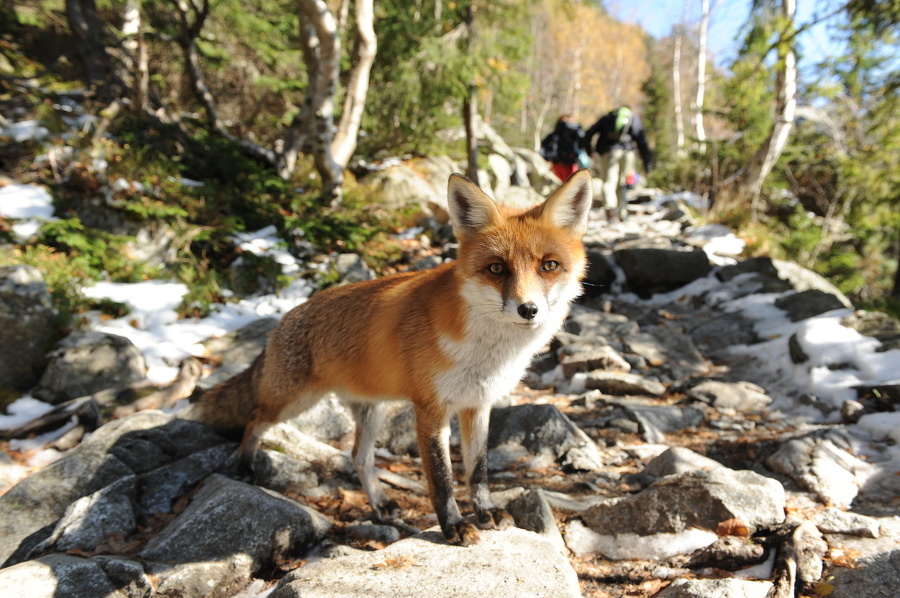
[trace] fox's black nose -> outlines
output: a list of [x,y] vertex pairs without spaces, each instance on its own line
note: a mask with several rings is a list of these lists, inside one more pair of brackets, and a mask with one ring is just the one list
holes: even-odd
[[532,302],[526,302],[528,303],[521,304],[518,308],[518,314],[523,318],[527,320],[532,320],[536,316],[538,312],[538,308],[536,304]]

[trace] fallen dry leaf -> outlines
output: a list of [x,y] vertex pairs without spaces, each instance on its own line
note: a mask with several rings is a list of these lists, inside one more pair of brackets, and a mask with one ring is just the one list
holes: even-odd
[[402,556],[400,557],[388,557],[384,562],[373,565],[373,568],[379,569],[384,568],[399,570],[405,569],[414,565],[415,563],[409,556]]
[[734,536],[746,538],[750,536],[750,531],[746,523],[735,518],[731,518],[718,523],[716,533],[720,536]]

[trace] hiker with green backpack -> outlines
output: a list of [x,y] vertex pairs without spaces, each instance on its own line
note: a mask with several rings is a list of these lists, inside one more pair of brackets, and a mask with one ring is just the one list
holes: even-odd
[[633,186],[636,180],[636,167],[635,148],[640,153],[645,175],[650,172],[652,165],[652,153],[647,142],[642,121],[630,108],[623,106],[611,111],[600,118],[585,134],[586,145],[590,147],[596,136],[593,152],[599,156],[599,173],[603,179],[603,199],[609,221],[624,220],[627,214],[627,204],[626,191]]

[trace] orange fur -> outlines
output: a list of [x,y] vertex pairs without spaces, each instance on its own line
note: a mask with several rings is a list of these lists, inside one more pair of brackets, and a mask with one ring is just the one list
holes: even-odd
[[435,507],[444,535],[453,542],[470,543],[478,534],[463,518],[453,498],[447,441],[450,415],[460,412],[464,441],[463,450],[479,526],[487,528],[504,519],[487,492],[486,441],[489,408],[518,382],[532,357],[561,326],[585,270],[585,254],[581,243],[591,202],[591,181],[587,173],[577,173],[544,203],[524,212],[499,208],[471,182],[456,174],[450,177],[448,200],[455,233],[460,241],[458,260],[428,271],[402,274],[322,291],[286,314],[269,338],[265,351],[247,372],[207,392],[189,416],[224,428],[245,426],[240,452],[241,464],[250,468],[264,430],[269,426],[306,410],[327,392],[335,392],[351,404],[357,423],[357,443],[352,456],[377,519],[390,519],[396,509],[383,493],[374,471],[374,434],[383,417],[374,400],[409,399],[415,407],[420,448]]

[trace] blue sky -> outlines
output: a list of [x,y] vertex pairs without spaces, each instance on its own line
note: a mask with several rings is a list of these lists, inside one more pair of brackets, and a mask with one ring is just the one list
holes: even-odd
[[[740,29],[747,22],[751,0],[710,0],[711,10],[708,46],[714,57],[715,63],[721,66],[730,62],[740,45]],[[622,21],[637,23],[657,39],[670,34],[673,26],[682,20],[683,2],[676,0],[606,0],[605,4],[612,14]],[[836,54],[836,47],[829,42],[826,26],[820,25],[800,36],[801,52],[816,62],[824,56]],[[830,14],[837,3],[832,0],[797,0],[797,24],[809,22],[818,16]],[[687,0],[687,22],[699,23],[702,0]]]

